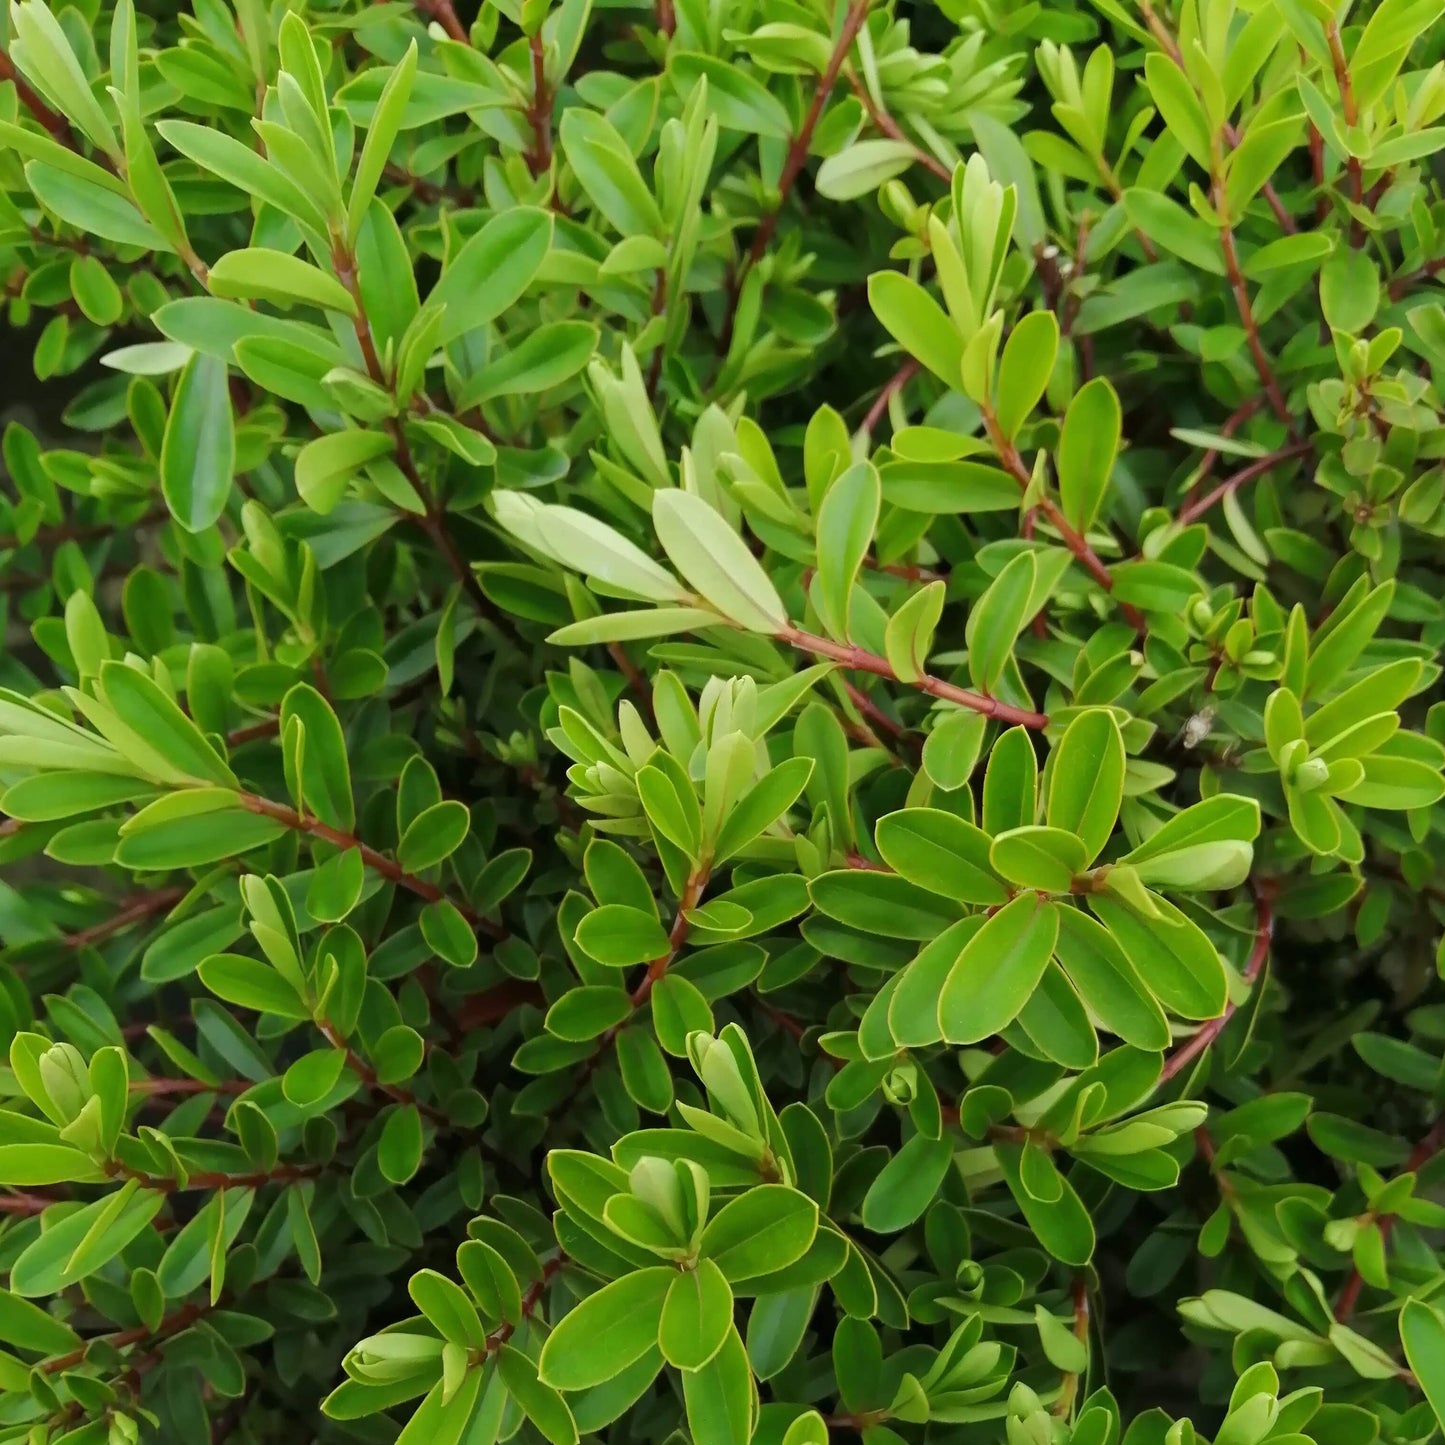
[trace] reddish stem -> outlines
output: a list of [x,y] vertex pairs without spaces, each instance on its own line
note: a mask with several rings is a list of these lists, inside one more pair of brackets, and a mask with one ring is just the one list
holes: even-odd
[[[1359,114],[1348,64],[1337,24],[1332,19],[1324,27],[1335,77],[1340,94],[1343,117],[1348,126],[1358,125]],[[1364,203],[1362,163],[1359,158],[1351,154],[1346,157],[1352,201],[1358,206]],[[1357,248],[1363,243],[1364,231],[1357,217],[1352,222],[1352,244]]]
[[[1445,1114],[1442,1114],[1415,1147],[1406,1161],[1402,1173],[1414,1174],[1445,1147]],[[1347,1279],[1338,1298],[1334,1312],[1337,1321],[1344,1322],[1350,1319],[1355,1309],[1364,1281],[1356,1267]],[[1395,1214],[1383,1214],[1376,1221],[1383,1245],[1387,1243],[1396,1218]]]
[[132,1095],[147,1097],[165,1097],[179,1095],[194,1095],[214,1093],[233,1096],[242,1094],[254,1086],[249,1080],[230,1079],[212,1083],[193,1078],[145,1078],[130,1080],[129,1091]]
[[280,719],[278,715],[236,728],[226,735],[226,744],[228,749],[233,749],[247,742],[279,735]]
[[[1187,75],[1182,52],[1174,37],[1153,10],[1149,0],[1140,0],[1140,9],[1151,32],[1160,46],[1179,69]],[[1294,233],[1297,228],[1293,219],[1285,209],[1277,193],[1270,182],[1266,181],[1261,190],[1282,229],[1288,233]],[[1225,138],[1231,148],[1237,148],[1241,141],[1240,131],[1231,123],[1226,121],[1223,127]]]
[[667,951],[649,964],[645,975],[631,994],[631,1002],[634,1011],[641,1008],[648,1000],[655,985],[666,973],[686,941],[691,926],[686,915],[696,908],[709,879],[710,871],[708,863],[704,860],[687,880],[669,935]]
[[[1260,403],[1257,398],[1249,398],[1227,418],[1220,429],[1220,435],[1225,438],[1232,437],[1239,427],[1257,411]],[[1221,453],[1217,448],[1210,448],[1201,459],[1199,471],[1192,482],[1185,500],[1191,503],[1217,463]]]
[[[665,336],[655,347],[651,356],[646,381],[646,391],[649,401],[655,401],[666,351]],[[651,300],[651,316],[656,317],[666,315],[668,292],[668,281],[666,267],[659,267],[656,272]]]
[[[1036,505],[1060,536],[1073,555],[1106,592],[1113,592],[1114,581],[1108,569],[1084,536],[1073,527],[1053,500],[1041,495]],[[1031,484],[1032,474],[1012,440],[1004,436],[992,407],[983,407],[983,419],[988,436],[1005,469],[1011,474],[1021,490],[1026,492]],[[1143,632],[1146,626],[1144,615],[1131,603],[1121,603],[1120,608],[1124,617],[1136,631]]]
[[79,154],[81,149],[66,118],[50,108],[18,72],[12,59],[4,49],[0,47],[0,81],[8,80],[14,85],[19,101],[32,116],[56,142]]
[[704,859],[686,881],[669,934],[667,950],[649,963],[645,975],[629,995],[631,1008],[629,1014],[601,1035],[593,1052],[584,1063],[575,1086],[566,1101],[569,1105],[580,1093],[620,1034],[631,1024],[637,1013],[647,1002],[656,984],[667,972],[685,943],[691,927],[686,915],[696,907],[709,880],[711,865]]
[[806,1028],[798,1019],[768,1003],[762,997],[757,997],[755,1001],[763,1014],[772,1022],[795,1040],[801,1042],[805,1036]]
[[518,1322],[505,1321],[487,1337],[483,1350],[486,1353],[494,1353],[507,1343],[521,1323],[530,1318],[535,1311],[552,1279],[568,1263],[567,1254],[560,1252],[544,1263],[539,1278],[531,1284],[522,1295]]
[[[155,1328],[142,1324],[98,1337],[112,1348],[119,1349],[180,1332],[208,1312],[208,1306],[197,1303],[190,1303],[163,1319]],[[71,1369],[84,1362],[88,1350],[93,1341],[88,1342],[67,1354],[57,1356],[42,1363],[38,1368],[45,1374],[55,1374]]]
[[1389,295],[1392,300],[1402,299],[1418,282],[1429,279],[1445,270],[1445,256],[1435,258],[1413,271],[1395,279],[1389,283]]
[[[805,652],[835,661],[846,667],[902,682],[886,658],[868,651],[854,644],[843,644],[805,631],[789,624],[774,635],[778,640]],[[1048,720],[1044,714],[1012,706],[997,699],[956,686],[926,673],[910,685],[931,696],[957,704],[1001,721],[1041,729],[1047,726]]]
[[844,62],[868,13],[868,0],[853,0],[845,14],[841,31],[817,86],[802,125],[790,144],[779,180],[779,198],[777,206],[764,216],[755,235],[748,256],[750,264],[756,264],[765,252],[778,223],[781,213],[807,157],[813,136]]
[[169,513],[164,507],[152,509],[133,521],[93,523],[66,522],[38,529],[34,536],[23,543],[15,535],[0,537],[0,551],[16,549],[24,545],[51,546],[70,540],[81,542],[100,539],[109,536],[122,529],[129,532],[170,520]]
[[167,1194],[192,1190],[222,1190],[232,1188],[258,1188],[271,1183],[287,1183],[315,1177],[324,1171],[321,1164],[290,1165],[278,1164],[270,1170],[239,1173],[208,1171],[189,1174],[184,1183],[170,1177],[153,1175],[118,1164],[108,1166],[112,1175],[138,1181],[143,1187]]
[[496,939],[508,937],[506,930],[465,903],[451,898],[435,884],[407,871],[397,862],[365,844],[356,836],[332,827],[313,816],[300,814],[295,808],[241,790],[237,796],[241,806],[248,811],[273,819],[288,828],[320,839],[342,849],[354,849],[359,852],[364,865],[394,884],[410,891],[430,903],[449,901],[474,929]]
[[455,1022],[458,1029],[463,1033],[496,1023],[517,1009],[526,1006],[545,1008],[546,999],[539,985],[532,981],[511,979],[479,993],[469,995],[462,999],[455,1010]]
[[887,412],[891,398],[903,388],[920,369],[920,362],[911,358],[899,367],[880,390],[861,423],[861,430],[870,437],[877,424]]
[[347,1066],[359,1077],[367,1088],[377,1091],[398,1103],[415,1107],[420,1115],[442,1128],[450,1127],[450,1119],[446,1112],[420,1100],[413,1092],[401,1086],[383,1083],[372,1066],[355,1052],[336,1028],[328,1021],[322,1020],[317,1025],[330,1046],[343,1052]]
[[[1087,1357],[1091,1314],[1087,1275],[1081,1270],[1075,1276],[1072,1284],[1071,1295],[1073,1309],[1072,1330],[1074,1337],[1084,1349]],[[1067,1418],[1071,1413],[1077,1394],[1080,1377],[1079,1373],[1070,1371],[1064,1374],[1059,1395],[1052,1408],[1052,1412],[1056,1418]]]
[[889,716],[860,689],[850,681],[844,680],[843,685],[848,698],[864,717],[874,726],[898,740],[902,740],[909,736],[907,730]]
[[1271,407],[1287,427],[1292,426],[1292,420],[1281,389],[1263,345],[1238,256],[1233,230],[1226,218],[1228,214],[1225,188],[1221,176],[1216,176],[1213,186],[1214,207],[1223,221],[1220,233],[1220,242],[1226,265],[1226,271],[1253,361]]
[[476,205],[477,196],[475,190],[466,186],[436,183],[414,174],[400,165],[389,163],[384,168],[384,177],[392,183],[409,187],[417,199],[424,203],[435,204],[445,200],[465,209]]
[[55,1198],[24,1192],[0,1195],[0,1214],[23,1216],[35,1216],[59,1201]]
[[184,897],[186,891],[178,886],[140,895],[125,905],[109,919],[65,936],[63,940],[67,946],[78,949],[94,945],[105,940],[134,923],[170,908]]
[[762,216],[749,251],[741,264],[734,268],[729,279],[727,303],[716,349],[721,356],[729,350],[743,280],[749,267],[757,264],[766,251],[797,178],[807,158],[813,136],[844,62],[868,14],[869,0],[851,0],[844,17],[842,28],[817,85],[801,126],[789,145],[779,179],[777,205]]
[[875,101],[865,85],[850,66],[844,72],[845,78],[877,129],[885,136],[913,147],[916,161],[946,183],[951,182],[951,171],[934,156],[915,144],[885,108]]
[[1176,520],[1180,526],[1187,526],[1205,514],[1226,496],[1280,464],[1308,453],[1312,450],[1312,442],[1297,441],[1253,462],[1221,483],[1203,497],[1196,500],[1181,510]]
[[439,23],[450,39],[463,44],[470,44],[468,32],[461,24],[453,6],[452,0],[414,0],[416,9],[425,18]]
[[[415,519],[441,554],[481,618],[500,626],[501,620],[482,589],[478,578],[462,556],[446,525],[444,508],[435,500],[419,472],[410,451],[403,421],[393,416],[387,423],[396,448],[397,464],[425,506],[425,514]],[[366,310],[355,255],[338,244],[332,258],[335,273],[354,303],[353,327],[369,378],[381,388],[390,389],[375,343]],[[448,0],[441,0],[454,23],[455,17]]]
[[[1273,937],[1274,921],[1273,902],[1275,887],[1271,880],[1261,880],[1254,885],[1256,909],[1256,925],[1254,942],[1242,976],[1245,985],[1254,985],[1267,959]],[[1230,999],[1220,1017],[1205,1022],[1183,1046],[1166,1057],[1159,1079],[1161,1085],[1175,1077],[1211,1045],[1231,1019],[1236,1009],[1236,1003]]]
[[538,176],[550,169],[552,154],[552,99],[547,86],[545,71],[545,49],[540,30],[529,37],[533,90],[532,100],[525,113],[533,134],[533,143],[526,156],[528,166],[533,176]]

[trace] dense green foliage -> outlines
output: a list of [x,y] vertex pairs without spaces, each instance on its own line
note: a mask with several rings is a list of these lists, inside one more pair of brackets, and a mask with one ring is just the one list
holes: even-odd
[[940,0],[938,6],[803,0],[467,1],[196,0],[182,13],[129,0],[19,0],[0,24],[0,270],[8,296],[7,375],[38,413],[5,429],[0,517],[0,1094],[0,1442],[335,1441],[907,1445],[1347,1445],[1428,1441],[1445,1417],[1444,1119],[1445,715],[1437,698],[1445,630],[1445,368],[1444,0]]

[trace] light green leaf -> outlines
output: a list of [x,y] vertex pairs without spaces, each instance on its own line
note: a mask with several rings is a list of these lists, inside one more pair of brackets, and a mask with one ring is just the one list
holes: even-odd
[[1033,893],[1024,892],[988,919],[966,943],[948,974],[939,1001],[939,1020],[944,1040],[951,1043],[975,1043],[1004,1029],[1016,1016],[1035,989],[1052,954],[1059,930],[1058,907]]
[[780,1184],[763,1184],[726,1203],[708,1223],[700,1242],[701,1255],[714,1261],[731,1284],[783,1270],[806,1253],[818,1228],[818,1205],[799,1191]]
[[543,1348],[539,1363],[540,1378],[557,1390],[577,1391],[601,1384],[622,1372],[656,1346],[663,1308],[676,1271],[660,1265],[623,1276],[580,1302],[556,1325]]
[[765,135],[784,140],[791,139],[793,126],[786,108],[766,87],[738,66],[718,57],[697,52],[675,51],[668,57],[668,74],[679,94],[688,96],[702,79],[706,79],[708,108],[721,127],[759,136]]
[[818,172],[816,184],[820,194],[834,201],[851,200],[872,193],[892,179],[904,173],[915,160],[917,152],[910,142],[880,138],[859,140],[825,159]]
[[884,327],[907,352],[921,362],[951,389],[960,388],[963,351],[963,339],[943,308],[917,283],[896,271],[881,271],[869,276],[868,291],[871,307]]
[[1090,709],[1073,718],[1050,759],[1047,824],[1078,835],[1084,844],[1089,863],[1102,851],[1114,827],[1124,792],[1126,757],[1122,736],[1113,714],[1106,709]]
[[786,611],[773,583],[736,531],[706,501],[680,490],[671,489],[654,492],[651,512],[662,548],[684,579],[725,616],[749,631],[775,633],[786,625]]
[[848,641],[850,599],[858,570],[870,547],[878,519],[881,497],[877,471],[870,463],[862,463],[849,468],[830,487],[819,510],[816,530],[817,564],[815,602],[826,632],[837,640]]
[[1086,532],[1096,519],[1106,497],[1121,432],[1121,416],[1118,398],[1107,378],[1098,377],[1084,386],[1071,402],[1065,418],[1057,458],[1060,501],[1065,516],[1079,532]]
[[684,1372],[682,1382],[689,1432],[695,1445],[748,1445],[752,1432],[755,1389],[745,1348],[735,1328],[730,1329],[720,1350],[703,1369]]
[[497,1366],[508,1391],[530,1421],[551,1445],[575,1445],[579,1438],[577,1425],[567,1404],[556,1390],[539,1379],[536,1364],[526,1355],[508,1344],[503,1344],[497,1352]]
[[1424,1301],[1413,1299],[1406,1301],[1399,1318],[1399,1332],[1406,1359],[1429,1403],[1438,1423],[1445,1428],[1445,1322],[1438,1310]]
[[296,486],[303,500],[312,510],[322,514],[330,513],[341,500],[348,484],[366,464],[390,453],[394,448],[393,437],[382,431],[351,430],[332,433],[312,440],[302,447],[295,460]]
[[861,1214],[866,1229],[881,1234],[897,1233],[916,1221],[934,1200],[953,1160],[954,1146],[949,1138],[931,1138],[919,1133],[906,1142],[889,1160],[870,1186],[863,1200]]
[[161,457],[162,490],[172,515],[188,532],[201,532],[212,526],[223,512],[230,493],[235,463],[235,432],[225,363],[199,353],[191,357],[184,368],[170,409]]
[[702,1258],[694,1269],[681,1271],[673,1281],[665,1301],[660,1326],[659,1343],[665,1361],[678,1369],[699,1370],[718,1353],[732,1328],[733,1295],[715,1259]]
[[565,110],[558,133],[566,158],[593,207],[622,235],[662,236],[663,222],[656,200],[640,175],[632,153],[609,119],[575,105]]
[[1029,313],[1014,326],[1003,349],[998,365],[996,413],[1000,430],[1007,439],[1013,439],[1043,396],[1053,370],[1057,354],[1059,335],[1057,319],[1052,311],[1046,309]]
[[550,213],[536,208],[521,206],[503,210],[473,235],[451,260],[427,300],[428,307],[445,307],[436,340],[440,346],[490,322],[510,307],[529,286],[542,265],[551,244],[552,220]]
[[974,686],[987,695],[994,690],[1011,658],[1015,641],[1030,619],[1036,572],[1035,555],[1031,550],[1018,552],[991,582],[970,613],[966,631],[969,671]]
[[209,285],[213,295],[223,298],[268,300],[282,306],[311,305],[352,316],[356,315],[356,303],[341,282],[300,258],[274,249],[255,247],[227,252],[210,268]]

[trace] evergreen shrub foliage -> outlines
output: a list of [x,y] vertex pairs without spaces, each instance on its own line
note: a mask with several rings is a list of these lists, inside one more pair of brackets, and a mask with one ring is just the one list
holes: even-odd
[[843,0],[483,0],[275,0],[16,0],[0,27],[0,234],[10,401],[0,513],[0,1031],[0,1443],[323,1442],[862,1445],[1367,1445],[1430,1440],[1445,1414],[1445,1005],[1438,948],[1445,901],[1445,713],[1437,701],[1445,627],[1445,309],[1445,0]]

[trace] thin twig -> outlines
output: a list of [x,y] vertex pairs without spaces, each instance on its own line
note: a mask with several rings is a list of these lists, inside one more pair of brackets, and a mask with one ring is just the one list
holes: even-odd
[[[1154,11],[1148,0],[1140,0],[1140,8],[1147,25],[1157,42],[1181,72],[1187,73],[1182,53],[1176,40]],[[1270,182],[1266,181],[1262,188],[1262,192],[1282,229],[1287,233],[1294,233],[1297,227]],[[1230,122],[1226,121],[1223,127],[1225,138],[1231,148],[1237,148],[1241,142],[1241,136],[1237,128]]]
[[1441,256],[1425,263],[1415,270],[1396,278],[1389,283],[1389,295],[1392,300],[1399,300],[1409,292],[1418,282],[1430,279],[1445,270],[1445,256]]
[[914,151],[916,161],[946,183],[951,181],[951,171],[934,156],[917,145],[901,128],[890,112],[875,100],[862,80],[850,66],[845,66],[842,73],[876,128],[886,137],[911,146]]
[[1223,223],[1220,229],[1220,242],[1225,261],[1227,274],[1253,362],[1275,414],[1287,425],[1292,427],[1292,418],[1270,361],[1264,349],[1239,259],[1233,230],[1227,219],[1228,214],[1226,194],[1222,176],[1216,175],[1213,184],[1213,199],[1215,208]]
[[66,118],[49,107],[19,73],[8,53],[0,47],[0,81],[8,80],[14,85],[19,102],[56,142],[79,154],[81,149]]
[[779,196],[777,205],[764,216],[754,237],[748,256],[749,264],[756,264],[765,253],[796,179],[806,161],[814,133],[831,94],[841,68],[868,14],[868,0],[853,0],[846,12],[841,30],[798,133],[793,137],[786,155],[778,186]]
[[[1343,117],[1347,125],[1353,127],[1359,122],[1358,108],[1348,64],[1337,24],[1331,19],[1324,27],[1335,77],[1340,94]],[[1356,206],[1361,206],[1364,200],[1362,163],[1357,156],[1348,153],[1346,160],[1352,200]],[[1364,231],[1358,217],[1353,217],[1351,229],[1352,245],[1357,248],[1363,244]]]
[[389,163],[384,168],[384,178],[392,183],[409,187],[418,200],[430,204],[449,201],[463,208],[475,206],[478,196],[473,188],[461,185],[437,183],[415,174],[400,165]]
[[[1185,498],[1186,504],[1193,501],[1216,465],[1221,454],[1219,448],[1209,448],[1201,460],[1199,469],[1191,483]],[[1231,438],[1239,427],[1257,411],[1260,404],[1257,398],[1249,398],[1227,418],[1220,428],[1220,435],[1224,438]]]
[[[1081,1270],[1075,1275],[1072,1287],[1072,1303],[1073,1307],[1072,1330],[1074,1337],[1084,1349],[1087,1357],[1091,1314],[1087,1275]],[[1065,1372],[1061,1385],[1059,1395],[1052,1408],[1053,1415],[1057,1418],[1067,1418],[1071,1413],[1077,1394],[1080,1381],[1080,1372]]]
[[865,693],[850,681],[844,680],[843,686],[848,698],[873,728],[880,729],[901,742],[910,737],[909,731],[888,715]]
[[[1053,500],[1045,495],[1038,498],[1037,507],[1058,533],[1070,551],[1106,592],[1112,592],[1114,584],[1112,575],[1084,535],[1074,528]],[[1004,435],[991,406],[984,406],[983,411],[985,430],[1000,460],[1022,491],[1027,492],[1032,480],[1032,474],[1012,440]],[[1127,621],[1138,631],[1144,631],[1146,624],[1144,616],[1132,603],[1120,603],[1121,611]]]
[[[1256,919],[1254,942],[1242,975],[1242,981],[1249,987],[1255,983],[1267,959],[1273,938],[1275,883],[1263,878],[1254,884]],[[1161,1084],[1174,1078],[1211,1045],[1231,1019],[1237,1006],[1231,998],[1220,1016],[1204,1023],[1183,1046],[1166,1057],[1159,1078]]]
[[648,964],[646,972],[629,996],[630,1007],[627,1015],[600,1035],[592,1053],[584,1062],[574,1086],[564,1102],[569,1107],[578,1097],[617,1038],[634,1020],[638,1011],[647,1003],[657,982],[664,977],[686,942],[691,925],[687,916],[697,905],[710,878],[710,863],[704,859],[687,878],[669,934],[667,950]]
[[133,924],[170,908],[184,897],[186,891],[178,886],[139,895],[126,904],[110,918],[84,929],[65,935],[62,941],[70,948],[79,949],[96,945]]
[[44,547],[61,544],[66,541],[84,542],[109,537],[122,530],[129,532],[168,521],[171,514],[164,506],[149,510],[134,520],[115,520],[97,523],[80,523],[69,521],[37,529],[34,535],[23,541],[16,535],[0,536],[0,551],[12,550],[29,545]]
[[525,158],[533,176],[540,176],[550,168],[552,157],[552,98],[549,92],[545,71],[545,49],[541,32],[537,31],[529,37],[533,92],[532,98],[526,110],[527,121],[532,131],[533,140]]
[[52,1197],[23,1192],[15,1192],[0,1195],[0,1214],[4,1214],[28,1217],[37,1215],[61,1201]]
[[[659,339],[650,359],[646,380],[646,391],[649,401],[656,401],[665,355],[665,324],[664,336]],[[666,317],[668,301],[668,279],[666,267],[661,265],[656,271],[651,299],[651,317]]]
[[[441,554],[481,618],[501,628],[502,620],[483,590],[475,573],[462,556],[446,524],[444,510],[422,478],[411,453],[403,421],[398,417],[391,417],[388,424],[396,449],[397,464],[426,509],[422,516],[414,518]],[[352,299],[354,307],[353,328],[368,376],[376,385],[390,389],[377,349],[367,314],[355,254],[338,244],[332,257],[335,274]],[[450,12],[449,0],[442,1]]]
[[421,1100],[411,1091],[401,1086],[381,1081],[375,1069],[352,1049],[340,1032],[329,1021],[321,1020],[317,1025],[329,1045],[343,1053],[346,1066],[359,1077],[366,1087],[381,1093],[395,1102],[416,1108],[419,1114],[441,1128],[452,1127],[450,1116],[443,1110]]
[[414,0],[415,7],[422,16],[428,20],[439,23],[450,39],[465,44],[470,44],[468,33],[461,23],[456,13],[451,0]]
[[862,421],[860,429],[865,435],[869,436],[887,411],[892,397],[899,392],[920,369],[920,362],[911,358],[899,367],[880,390]]
[[[808,632],[789,624],[772,635],[777,640],[817,657],[829,659],[851,669],[870,673],[901,682],[887,658],[870,652],[854,644],[844,644]],[[925,673],[909,685],[933,697],[956,704],[1004,722],[1040,729],[1047,726],[1048,718],[1041,713],[1013,706],[993,697],[974,692]]]
[[128,1086],[130,1094],[146,1098],[194,1095],[212,1093],[227,1095],[239,1095],[254,1087],[253,1081],[241,1079],[230,1079],[212,1082],[194,1078],[178,1078],[157,1077],[151,1078],[132,1079]]
[[[97,1337],[112,1349],[117,1350],[136,1344],[144,1343],[178,1333],[205,1315],[211,1307],[198,1303],[190,1303],[162,1319],[155,1328],[143,1324]],[[37,1366],[44,1374],[55,1374],[72,1369],[84,1362],[89,1348],[97,1340],[87,1340],[84,1344],[69,1353],[56,1356]]]
[[[1414,1174],[1445,1147],[1445,1114],[1441,1114],[1404,1163],[1403,1173]],[[1341,1291],[1334,1309],[1335,1320],[1344,1322],[1352,1318],[1364,1281],[1357,1266],[1352,1271]],[[1380,1233],[1382,1246],[1387,1243],[1396,1218],[1395,1214],[1387,1213],[1378,1217],[1375,1222]]]
[[340,849],[354,849],[360,854],[363,864],[390,882],[411,892],[430,903],[449,901],[474,929],[499,940],[509,936],[501,925],[479,913],[468,904],[450,897],[435,884],[403,868],[401,864],[365,844],[356,836],[330,826],[313,816],[303,814],[291,807],[243,790],[236,795],[241,807],[255,814],[271,818],[286,827],[322,840]]
[[216,1191],[234,1188],[259,1188],[270,1183],[289,1183],[314,1178],[323,1172],[325,1166],[318,1164],[278,1164],[271,1169],[239,1173],[212,1171],[189,1173],[183,1182],[175,1178],[147,1173],[113,1161],[107,1168],[112,1177],[137,1180],[143,1187],[163,1193],[171,1193],[204,1190]]
[[1253,462],[1221,483],[1204,496],[1197,499],[1182,509],[1175,520],[1181,526],[1187,526],[1205,514],[1226,496],[1283,462],[1305,455],[1313,449],[1310,441],[1297,441]]
[[568,1263],[568,1256],[560,1251],[544,1263],[539,1278],[530,1285],[522,1297],[517,1322],[506,1320],[487,1336],[482,1352],[487,1354],[494,1353],[510,1340],[516,1329],[534,1313],[552,1279]]
[[725,355],[730,347],[736,311],[745,275],[765,254],[796,180],[806,161],[814,134],[845,60],[868,14],[869,0],[851,0],[845,15],[840,33],[817,85],[802,124],[790,143],[779,178],[777,203],[761,218],[748,253],[730,276],[724,318],[717,346],[719,355]]

